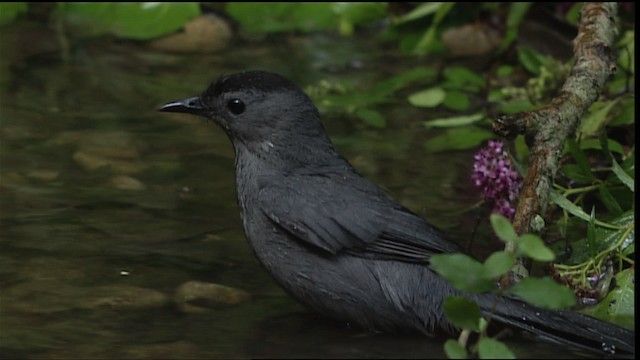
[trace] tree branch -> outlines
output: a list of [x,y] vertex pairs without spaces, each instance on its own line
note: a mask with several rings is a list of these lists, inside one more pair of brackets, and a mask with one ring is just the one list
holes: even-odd
[[[573,135],[583,115],[598,98],[606,82],[615,72],[615,58],[612,48],[617,32],[614,19],[618,6],[614,1],[607,3],[586,3],[581,12],[581,18],[578,35],[574,40],[574,52],[575,64],[557,96],[544,108],[535,111],[519,113],[509,116],[501,116],[493,124],[494,133],[509,138],[514,138],[519,134],[523,134],[530,151],[530,162],[519,198],[513,223],[517,233],[538,232],[542,229],[541,221],[547,205],[550,191],[553,185],[565,139]],[[514,273],[500,281],[504,287],[514,283]],[[520,259],[519,268],[523,269],[523,263]],[[507,251],[515,251],[507,245]]]

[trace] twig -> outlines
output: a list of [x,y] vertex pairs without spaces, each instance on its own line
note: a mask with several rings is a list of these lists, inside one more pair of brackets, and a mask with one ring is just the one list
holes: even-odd
[[[501,116],[493,124],[494,132],[507,138],[513,138],[520,134],[524,135],[530,151],[530,162],[519,198],[513,223],[514,227],[519,234],[530,232],[539,232],[541,228],[540,221],[548,203],[549,195],[558,167],[559,160],[565,139],[574,133],[582,116],[599,96],[606,82],[616,72],[615,60],[612,48],[617,32],[614,19],[618,6],[614,1],[607,3],[586,3],[581,12],[581,18],[578,35],[574,40],[574,52],[575,64],[559,93],[547,107],[535,111],[518,113],[510,116]],[[502,285],[508,287],[515,281],[513,273],[500,280]],[[524,261],[519,259],[518,267],[523,269]],[[506,251],[515,251],[508,242]]]

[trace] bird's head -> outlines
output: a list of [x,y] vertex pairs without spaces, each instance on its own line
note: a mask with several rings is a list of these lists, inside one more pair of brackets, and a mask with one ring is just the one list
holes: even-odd
[[299,149],[301,143],[305,148],[310,143],[320,143],[328,141],[316,107],[308,96],[296,85],[280,75],[262,71],[248,71],[220,77],[198,96],[169,103],[161,107],[160,111],[192,114],[202,116],[213,121],[222,127],[236,147],[241,146],[251,149],[262,149],[268,152],[271,148],[282,147],[291,148],[292,144]]

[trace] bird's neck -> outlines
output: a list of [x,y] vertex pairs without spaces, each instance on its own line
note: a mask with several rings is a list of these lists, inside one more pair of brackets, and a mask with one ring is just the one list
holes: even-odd
[[276,140],[245,143],[234,143],[234,147],[236,154],[236,167],[239,165],[252,167],[259,166],[261,171],[276,172],[283,174],[300,171],[311,170],[316,170],[321,171],[327,168],[334,168],[351,167],[348,163],[338,152],[328,138],[296,138],[294,142]]

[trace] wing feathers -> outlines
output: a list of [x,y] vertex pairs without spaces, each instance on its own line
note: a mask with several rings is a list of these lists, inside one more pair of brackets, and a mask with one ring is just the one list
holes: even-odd
[[[258,197],[258,204],[263,213],[272,221],[280,226],[298,240],[333,254],[343,251],[353,255],[370,258],[391,259],[413,262],[426,262],[435,253],[460,251],[459,247],[454,243],[447,241],[439,231],[420,217],[393,202],[377,188],[359,188],[350,183],[343,177],[334,178],[321,176],[308,176],[287,177],[282,181],[262,188]],[[299,193],[304,188],[305,194]]]

